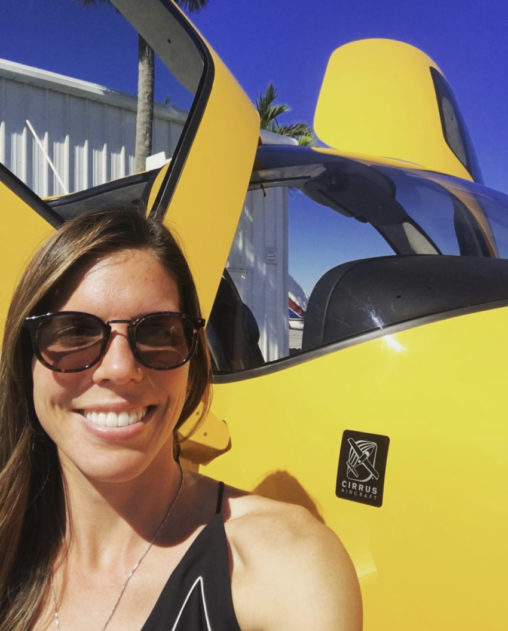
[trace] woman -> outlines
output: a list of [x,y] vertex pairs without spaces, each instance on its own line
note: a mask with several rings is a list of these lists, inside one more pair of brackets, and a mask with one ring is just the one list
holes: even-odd
[[107,211],[82,216],[66,224],[36,253],[15,293],[6,323],[1,370],[0,443],[0,618],[2,631],[178,630],[355,630],[361,627],[361,606],[357,582],[350,560],[335,536],[302,509],[239,492],[180,468],[175,431],[209,394],[209,364],[204,331],[193,281],[182,252],[164,227],[132,211]]

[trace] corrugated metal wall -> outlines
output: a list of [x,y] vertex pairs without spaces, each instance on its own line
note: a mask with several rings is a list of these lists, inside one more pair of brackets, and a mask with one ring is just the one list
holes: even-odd
[[[0,161],[39,195],[43,197],[81,190],[131,174],[134,170],[136,98],[98,85],[0,59]],[[156,104],[154,115],[153,153],[164,151],[168,158],[172,155],[186,118],[186,112],[174,107]],[[45,155],[54,163],[56,175]]]
[[288,291],[289,274],[288,269],[288,190],[285,186],[263,190],[255,190],[248,193],[226,266],[235,284],[242,299],[251,310],[256,320],[260,332],[259,347],[266,361],[276,360],[289,354]]

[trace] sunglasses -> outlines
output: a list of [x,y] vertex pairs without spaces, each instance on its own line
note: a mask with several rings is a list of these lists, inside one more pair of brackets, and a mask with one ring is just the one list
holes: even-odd
[[95,365],[105,353],[111,334],[111,323],[126,323],[129,345],[136,360],[145,367],[157,370],[170,370],[183,365],[191,358],[196,346],[198,333],[205,323],[203,319],[173,312],[160,312],[147,314],[132,320],[115,319],[105,322],[93,315],[81,312],[63,311],[24,318],[24,324],[29,330],[35,355],[46,366],[55,372],[69,373],[83,371]]

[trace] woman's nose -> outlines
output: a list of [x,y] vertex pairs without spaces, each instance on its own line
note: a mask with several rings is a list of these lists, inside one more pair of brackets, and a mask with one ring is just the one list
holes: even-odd
[[101,359],[96,366],[94,372],[94,381],[98,382],[107,381],[111,381],[122,384],[132,381],[138,382],[143,379],[143,367],[139,364],[134,356],[127,336],[127,332],[116,330],[116,328],[111,331],[111,335],[105,352]]

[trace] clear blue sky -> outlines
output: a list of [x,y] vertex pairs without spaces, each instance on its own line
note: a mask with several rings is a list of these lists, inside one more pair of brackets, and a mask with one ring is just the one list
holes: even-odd
[[[312,123],[315,103],[329,54],[341,44],[357,39],[371,37],[387,37],[405,41],[421,48],[435,60],[450,81],[476,147],[485,183],[508,193],[508,2],[499,0],[480,2],[449,0],[438,2],[415,0],[358,0],[354,3],[334,0],[210,0],[208,7],[192,17],[197,26],[230,68],[253,101],[272,80],[278,89],[280,100],[291,105],[292,111],[285,122],[300,120]],[[135,90],[136,74],[136,42],[126,30],[115,34],[121,42],[110,53],[104,46],[112,38],[111,29],[102,18],[112,16],[111,8],[84,9],[74,0],[1,0],[0,12],[2,35],[0,42],[0,57],[79,77],[103,82],[108,86],[129,91]],[[72,46],[68,54],[62,55],[56,47],[62,28],[70,34]],[[99,60],[100,74],[88,77],[87,68]],[[91,43],[93,49],[84,52]]]

